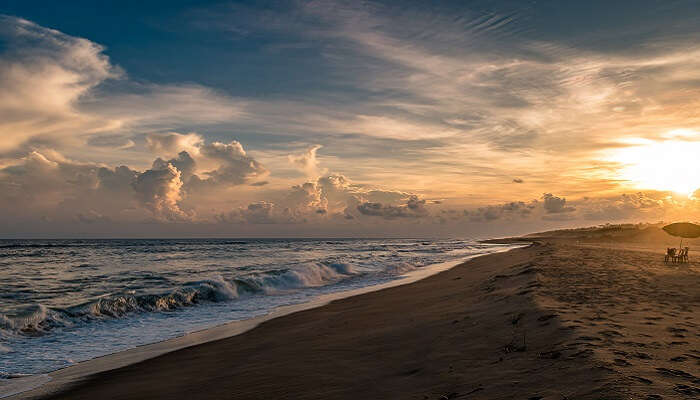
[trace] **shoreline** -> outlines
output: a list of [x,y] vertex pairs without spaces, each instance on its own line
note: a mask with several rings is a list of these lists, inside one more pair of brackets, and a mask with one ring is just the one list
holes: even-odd
[[59,392],[81,380],[94,375],[125,367],[187,348],[240,335],[250,331],[267,321],[304,311],[323,307],[335,301],[396,287],[411,284],[456,267],[476,258],[502,253],[527,246],[533,242],[503,243],[494,241],[490,244],[512,245],[490,253],[469,256],[458,260],[432,264],[407,273],[391,281],[375,285],[344,291],[325,294],[307,302],[277,307],[266,314],[248,319],[234,321],[190,332],[183,335],[105,355],[76,363],[76,364],[47,373],[30,375],[25,377],[9,379],[4,382],[0,381],[0,399],[16,400],[50,395]]
[[700,307],[700,260],[680,265],[664,263],[657,243],[643,250],[556,239],[533,241],[533,245],[478,257],[415,282],[340,299],[321,306],[270,319],[242,334],[196,345],[123,367],[90,375],[56,392],[48,392],[49,384],[27,394],[38,399],[69,400],[103,398],[126,400],[147,398],[184,400],[285,398],[316,399],[398,398],[403,399],[508,399],[519,398],[545,400],[582,399],[682,399],[700,396],[700,316],[697,312]]

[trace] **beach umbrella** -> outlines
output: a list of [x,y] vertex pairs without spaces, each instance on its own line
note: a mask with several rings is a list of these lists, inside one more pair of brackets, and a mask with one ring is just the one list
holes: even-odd
[[674,223],[664,226],[662,229],[669,234],[681,238],[681,246],[682,244],[682,238],[696,238],[700,237],[700,225],[695,224],[686,222],[682,222],[680,223]]

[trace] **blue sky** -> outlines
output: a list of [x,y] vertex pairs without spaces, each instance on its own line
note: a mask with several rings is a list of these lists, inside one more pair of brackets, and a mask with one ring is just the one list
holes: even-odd
[[[698,129],[698,14],[692,1],[570,1],[351,2],[341,1],[237,2],[47,2],[5,1],[0,9],[5,27],[0,29],[0,84],[7,97],[1,97],[0,185],[6,187],[5,204],[23,203],[22,208],[3,217],[14,227],[30,226],[33,233],[53,232],[58,225],[108,235],[119,231],[115,220],[136,224],[148,221],[154,234],[179,226],[181,230],[236,235],[273,233],[286,229],[315,233],[388,234],[404,231],[407,224],[421,234],[462,234],[503,229],[515,231],[537,230],[541,224],[583,224],[591,221],[664,218],[695,207],[693,178],[662,184],[674,171],[650,180],[640,157],[681,142],[681,148],[694,148]],[[101,168],[116,174],[119,166],[128,168],[116,197]],[[107,191],[120,201],[103,203]]]

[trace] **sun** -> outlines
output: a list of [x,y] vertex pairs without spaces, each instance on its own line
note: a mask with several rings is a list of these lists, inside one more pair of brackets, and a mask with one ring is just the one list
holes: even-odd
[[[690,195],[700,187],[700,142],[678,139],[670,139],[661,141],[638,140],[626,147],[613,150],[608,160],[621,164],[621,168],[617,172],[617,178],[627,181],[636,188],[666,191],[671,191],[681,194]],[[670,132],[664,137],[688,137],[687,131],[683,130],[683,135],[675,135],[679,130]]]

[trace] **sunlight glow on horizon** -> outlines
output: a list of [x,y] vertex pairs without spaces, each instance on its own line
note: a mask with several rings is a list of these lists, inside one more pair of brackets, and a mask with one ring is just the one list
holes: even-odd
[[[663,141],[637,140],[631,142],[631,146],[613,150],[609,156],[609,160],[621,164],[618,174],[621,179],[628,181],[638,189],[648,189],[666,191],[671,191],[681,194],[690,195],[700,187],[700,141],[676,140]],[[698,137],[699,133],[686,130],[673,130],[666,137],[680,138]]]

